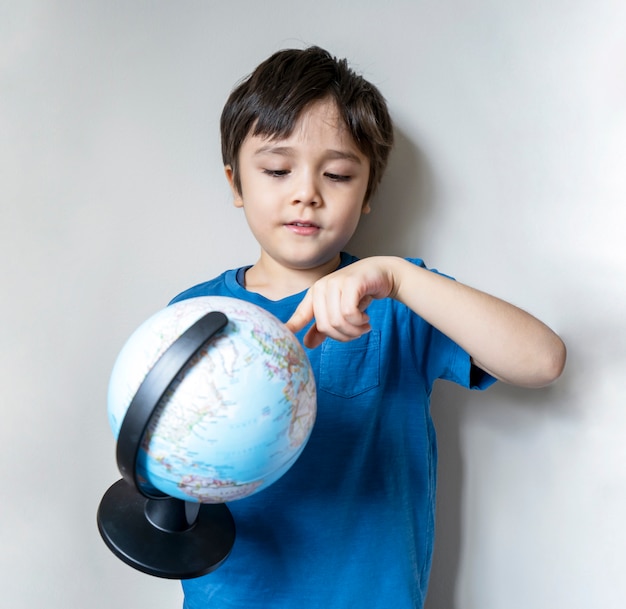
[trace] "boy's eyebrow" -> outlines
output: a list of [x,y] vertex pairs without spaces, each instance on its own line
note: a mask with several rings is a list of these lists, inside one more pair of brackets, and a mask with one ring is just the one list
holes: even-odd
[[[295,155],[295,149],[287,146],[275,146],[271,144],[267,144],[262,146],[255,150],[254,154],[255,156],[265,154],[274,154],[287,157]],[[347,150],[341,150],[329,149],[326,154],[329,159],[343,159],[352,161],[361,164],[362,162],[361,158],[354,152]]]

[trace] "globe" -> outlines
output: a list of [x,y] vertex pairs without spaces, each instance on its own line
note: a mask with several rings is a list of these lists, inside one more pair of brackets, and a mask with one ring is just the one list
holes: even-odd
[[153,315],[132,334],[119,353],[110,376],[107,402],[109,422],[116,440],[132,400],[152,367],[182,334],[210,311],[220,311],[227,317],[227,326],[198,350],[174,377],[155,407],[140,444],[136,459],[136,478],[140,491],[147,496],[159,493],[188,502],[207,504],[234,501],[260,491],[276,481],[294,464],[309,438],[316,415],[316,393],[314,377],[305,352],[293,334],[277,318],[258,306],[236,299],[218,296],[208,296],[188,299],[171,305]]

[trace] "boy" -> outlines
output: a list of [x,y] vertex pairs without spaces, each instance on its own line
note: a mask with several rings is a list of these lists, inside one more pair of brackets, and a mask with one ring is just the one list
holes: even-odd
[[218,571],[183,583],[186,609],[226,608],[301,609],[414,609],[423,607],[430,569],[433,539],[436,462],[435,434],[428,410],[433,381],[442,377],[472,388],[485,388],[497,379],[525,386],[542,386],[558,378],[564,366],[565,350],[562,341],[540,321],[511,305],[426,269],[422,261],[387,257],[357,259],[343,252],[382,176],[393,141],[392,125],[384,100],[376,88],[320,48],[280,51],[264,62],[231,93],[221,119],[223,160],[236,205],[242,209],[262,252],[255,265],[231,271],[179,294],[174,301],[213,293],[247,300],[262,306],[287,323],[306,346],[318,387],[318,416],[311,438],[296,465],[280,480],[259,494],[229,504],[237,523],[237,539],[230,557]]

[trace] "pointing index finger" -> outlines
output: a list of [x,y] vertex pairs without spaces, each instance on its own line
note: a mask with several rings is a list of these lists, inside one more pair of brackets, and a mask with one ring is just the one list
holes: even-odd
[[309,290],[292,315],[286,323],[286,325],[291,332],[295,333],[302,329],[313,319],[314,315],[313,304],[310,290]]

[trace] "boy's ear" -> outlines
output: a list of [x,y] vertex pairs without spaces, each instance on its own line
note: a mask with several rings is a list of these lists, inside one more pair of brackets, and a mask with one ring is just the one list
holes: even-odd
[[234,182],[234,173],[231,165],[225,165],[224,169],[226,178],[233,194],[233,202],[235,206],[239,208],[243,206],[243,202],[242,197]]
[[364,214],[369,214],[371,210],[369,200],[365,200],[363,204],[361,213]]

